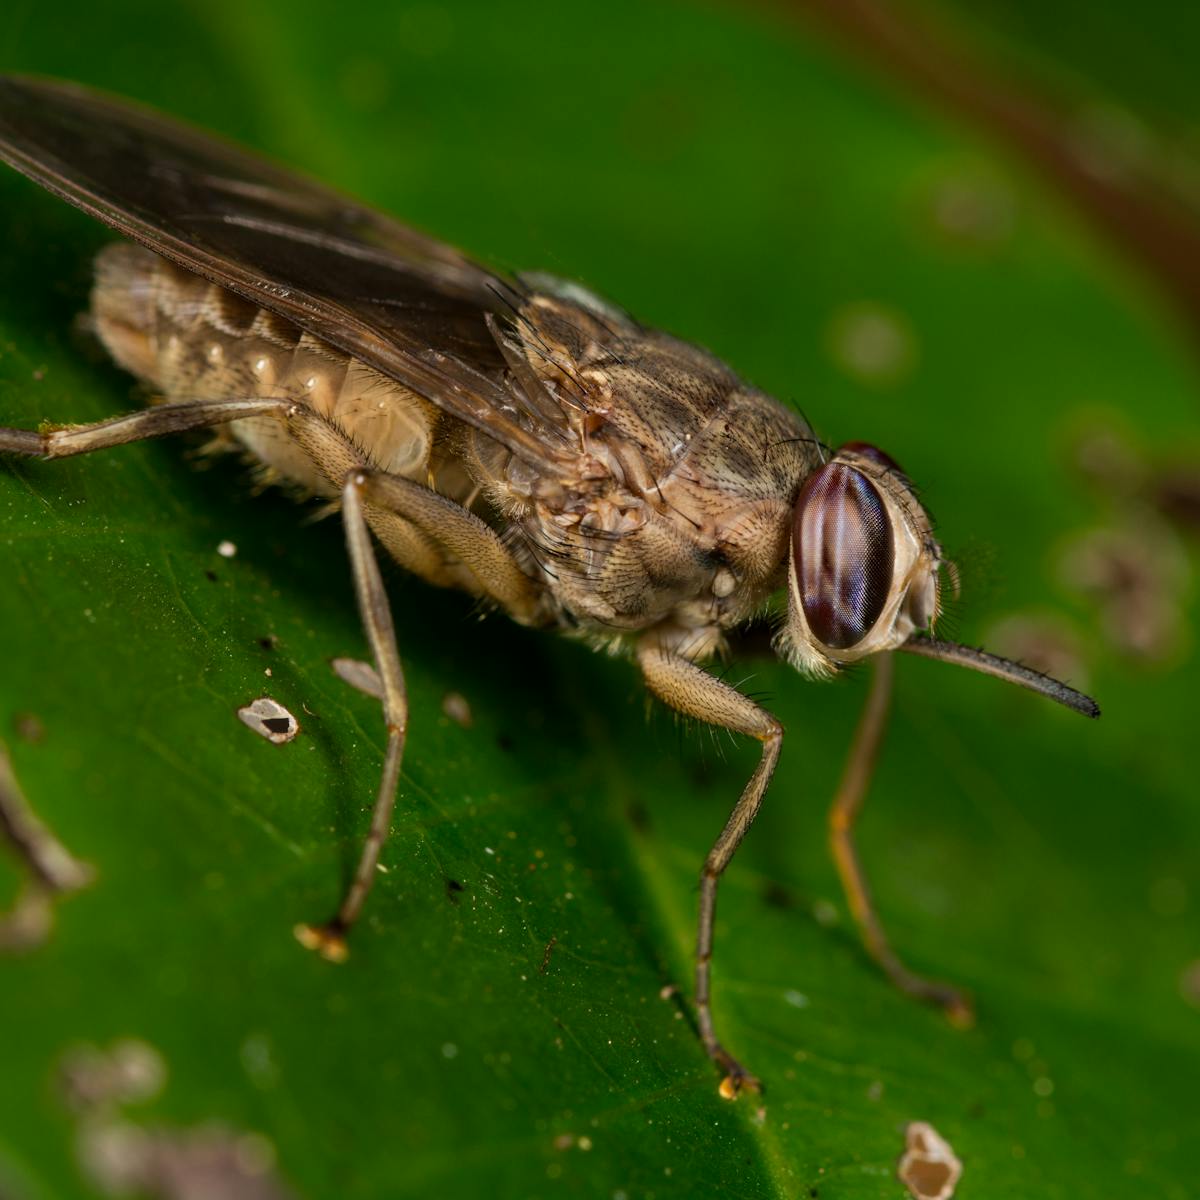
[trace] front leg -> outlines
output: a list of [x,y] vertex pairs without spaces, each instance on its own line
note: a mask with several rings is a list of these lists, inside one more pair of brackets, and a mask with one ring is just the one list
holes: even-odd
[[699,1030],[706,1051],[724,1073],[719,1092],[732,1100],[744,1086],[761,1092],[761,1083],[725,1049],[716,1035],[710,1007],[710,973],[717,892],[720,877],[755,819],[777,763],[784,731],[776,718],[736,690],[708,673],[687,658],[660,630],[646,634],[638,644],[637,659],[648,689],[665,703],[685,715],[728,730],[757,738],[762,745],[761,759],[707,857],[701,873],[696,966],[696,1000]]

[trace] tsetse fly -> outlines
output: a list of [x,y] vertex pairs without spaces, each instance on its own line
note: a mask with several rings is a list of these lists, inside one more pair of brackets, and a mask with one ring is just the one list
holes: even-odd
[[504,276],[413,230],[250,153],[127,102],[69,83],[14,76],[0,80],[0,156],[38,183],[126,236],[97,257],[89,317],[111,357],[145,384],[154,401],[142,411],[89,425],[0,430],[0,453],[55,459],[188,430],[211,429],[286,480],[340,505],[357,599],[380,682],[387,745],[379,791],[358,868],[334,918],[295,929],[302,944],[339,961],[368,893],[393,810],[408,720],[403,673],[374,545],[430,584],[461,589],[516,621],[627,649],[653,696],[683,715],[758,740],[761,758],[702,867],[694,997],[700,1035],[729,1097],[760,1084],[719,1041],[710,1008],[710,966],[718,882],[760,808],[781,750],[784,729],[770,712],[702,667],[781,590],[787,606],[774,645],[805,676],[820,678],[873,655],[878,666],[830,822],[837,865],[868,950],[901,988],[966,1020],[970,1002],[958,990],[911,973],[891,950],[872,907],[851,836],[886,719],[893,650],[916,652],[1003,677],[1096,717],[1095,703],[1062,683],[990,654],[933,638],[946,562],[912,486],[893,458],[864,441],[826,451],[802,416],[747,384],[706,351],[649,328],[579,286],[539,274]]

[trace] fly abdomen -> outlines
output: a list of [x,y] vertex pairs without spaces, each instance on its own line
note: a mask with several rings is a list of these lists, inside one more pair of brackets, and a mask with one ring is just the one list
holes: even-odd
[[[439,416],[435,407],[406,388],[278,316],[139,247],[122,242],[105,248],[97,257],[92,309],[96,332],[115,360],[166,399],[282,396],[310,406],[332,422],[360,448],[370,465],[422,482],[428,480]],[[228,431],[260,461],[286,479],[316,493],[329,493],[336,487],[270,417],[233,422]]]

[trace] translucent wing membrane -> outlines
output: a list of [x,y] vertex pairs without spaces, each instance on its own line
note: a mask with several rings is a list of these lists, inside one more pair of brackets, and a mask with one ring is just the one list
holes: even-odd
[[527,294],[520,284],[491,272],[456,251],[316,183],[214,137],[137,106],[76,85],[27,77],[0,77],[0,157],[50,191],[167,258],[279,314],[433,401],[450,415],[484,431],[525,460],[552,472],[561,466],[561,450],[548,446],[517,419],[511,395],[503,385],[504,358],[488,325],[487,314],[520,308]]

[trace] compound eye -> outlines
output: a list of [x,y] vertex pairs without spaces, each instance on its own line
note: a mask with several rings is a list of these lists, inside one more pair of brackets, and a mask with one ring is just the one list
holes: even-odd
[[860,456],[868,459],[885,469],[904,477],[905,473],[899,465],[890,455],[869,443],[858,441],[844,444],[838,451],[839,455],[844,451],[851,451]]
[[792,547],[801,605],[810,630],[820,642],[831,649],[848,649],[863,640],[878,620],[891,589],[894,559],[893,537],[884,502],[874,484],[857,469],[832,461],[809,476],[797,500],[793,524]]

